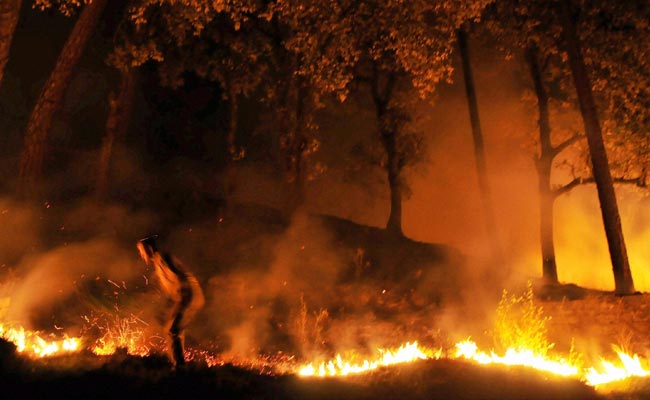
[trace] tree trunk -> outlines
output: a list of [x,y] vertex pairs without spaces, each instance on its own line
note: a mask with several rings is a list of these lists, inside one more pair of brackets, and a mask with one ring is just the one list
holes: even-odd
[[495,220],[488,179],[483,136],[480,123],[479,114],[474,83],[471,66],[467,38],[467,34],[463,28],[457,29],[457,38],[462,62],[464,79],[474,145],[474,152],[477,170],[478,182],[485,219],[486,229],[492,245],[493,255],[496,256],[501,253],[500,248]]
[[[390,192],[390,213],[386,228],[389,233],[399,236],[403,236],[402,225],[402,198],[401,173],[401,169],[399,165],[399,157],[397,153],[396,142],[396,132],[384,126],[382,126],[381,137],[387,156],[387,160],[386,167]],[[379,117],[381,121],[385,117]]]
[[540,205],[540,242],[541,246],[543,279],[546,283],[557,284],[558,280],[554,245],[553,218],[553,210],[555,197],[551,187],[551,172],[555,151],[552,146],[547,93],[544,87],[539,62],[539,52],[535,44],[530,44],[526,50],[526,56],[538,103],[538,109],[539,117],[538,121],[540,144],[540,154],[537,164],[538,182]]
[[106,4],[107,0],[95,0],[85,6],[65,44],[58,58],[55,66],[39,96],[28,122],[20,162],[20,173],[21,183],[20,192],[25,195],[33,194],[36,184],[42,173],[45,144],[54,115],[60,105],[71,78],[74,68],[77,64],[89,39],[95,28]]
[[619,295],[633,294],[635,291],[626,250],[616,198],[596,107],[593,96],[591,82],[581,52],[581,44],[576,29],[576,22],[571,15],[570,2],[566,0],[560,5],[561,9],[563,37],[577,94],[586,134],[591,157],[593,173],[600,202],[602,216],[610,254],[615,282],[615,292]]
[[95,192],[96,199],[100,201],[105,199],[108,194],[109,179],[111,160],[115,143],[121,142],[126,135],[134,106],[136,80],[137,80],[135,68],[130,68],[121,72],[121,80],[118,94],[111,92],[108,99],[109,112],[107,118],[105,135],[102,141],[97,174]]
[[15,29],[19,18],[22,0],[2,0],[0,3],[0,84],[2,83],[4,71],[9,58],[9,54]]
[[390,101],[397,78],[393,73],[385,77],[382,76],[376,65],[373,65],[373,70],[372,79],[370,83],[372,96],[376,111],[376,115],[379,127],[380,138],[387,156],[386,169],[390,193],[390,210],[386,228],[389,233],[396,236],[403,236],[402,223],[402,191],[401,171],[402,167],[400,157],[397,147],[397,138],[398,130],[396,126],[396,118],[390,114],[397,111],[390,108]]
[[228,204],[231,195],[235,187],[233,172],[234,163],[237,158],[236,137],[238,126],[238,99],[237,94],[232,85],[230,85],[228,91],[229,122],[227,136],[226,134],[227,157],[226,161],[225,174],[224,199],[226,204]]
[[304,160],[307,149],[307,138],[305,135],[306,126],[305,121],[306,116],[305,111],[307,96],[306,90],[302,85],[302,81],[298,76],[293,80],[290,98],[293,104],[290,110],[289,133],[287,148],[287,168],[289,188],[288,189],[288,214],[290,215],[301,206],[305,203],[305,185]]

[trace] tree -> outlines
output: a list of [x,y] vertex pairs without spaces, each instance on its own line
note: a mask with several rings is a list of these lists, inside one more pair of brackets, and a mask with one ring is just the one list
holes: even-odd
[[[450,79],[452,69],[450,59],[456,30],[462,21],[479,12],[484,2],[477,1],[433,3],[419,0],[381,1],[366,0],[351,2],[338,1],[333,11],[330,2],[315,2],[304,8],[305,18],[294,17],[297,22],[289,25],[298,32],[293,43],[305,56],[300,72],[311,77],[315,85],[330,86],[330,90],[344,100],[349,90],[361,87],[366,88],[374,105],[378,135],[386,154],[384,166],[390,191],[390,211],[386,230],[398,236],[402,236],[402,199],[405,187],[401,170],[413,159],[421,141],[407,128],[410,117],[408,107],[416,97],[426,98],[433,92],[440,81]],[[313,42],[324,44],[314,51]],[[308,23],[300,23],[304,20],[316,21]]]
[[273,121],[272,125],[279,135],[279,143],[284,153],[285,174],[290,185],[287,208],[290,212],[303,202],[304,194],[303,158],[314,147],[305,134],[310,125],[310,91],[307,80],[296,72],[301,58],[287,47],[291,34],[276,3],[260,4],[256,2],[224,3],[216,2],[205,8],[200,3],[146,0],[134,7],[132,13],[135,26],[134,44],[127,45],[119,52],[136,59],[135,65],[150,59],[160,62],[159,70],[163,83],[175,86],[181,84],[187,71],[219,84],[228,109],[227,126],[225,136],[224,157],[226,162],[222,176],[224,199],[226,203],[234,186],[232,174],[233,163],[244,156],[244,150],[237,146],[238,98],[255,92],[263,95],[262,103],[266,104]]
[[106,4],[107,0],[94,0],[86,5],[83,9],[58,58],[55,66],[43,88],[39,96],[29,119],[25,134],[23,149],[21,154],[19,175],[21,179],[19,191],[25,195],[33,194],[36,184],[42,173],[46,141],[53,118],[60,105],[73,73],[74,68],[77,64],[98,22]]
[[133,109],[134,104],[137,75],[137,69],[132,67],[120,69],[120,83],[118,92],[113,91],[109,93],[108,102],[108,112],[105,135],[102,140],[94,192],[96,199],[100,201],[104,200],[108,194],[111,159],[113,155],[113,151],[116,144],[121,142],[126,134]]
[[581,51],[582,46],[576,30],[576,23],[574,11],[568,3],[562,2],[559,12],[561,16],[563,38],[568,59],[574,81],[589,147],[595,181],[601,206],[601,212],[605,228],[614,275],[615,283],[615,292],[620,295],[631,294],[635,291],[628,260],[616,198],[596,106],[593,96],[591,83]]
[[[488,27],[488,32],[501,38],[501,43],[508,43],[524,51],[527,68],[531,77],[538,110],[538,154],[536,164],[539,180],[540,212],[540,242],[542,251],[543,279],[549,283],[558,283],[553,238],[553,205],[556,198],[582,184],[595,182],[591,169],[587,164],[581,173],[573,173],[574,179],[559,185],[550,183],[554,163],[564,151],[577,145],[582,146],[585,135],[573,132],[563,137],[551,134],[550,100],[554,97],[558,101],[569,104],[578,100],[571,93],[575,83],[570,81],[572,73],[565,61],[561,19],[557,7],[547,2],[529,2],[525,4],[516,1],[495,3],[490,9]],[[630,178],[628,170],[629,165],[624,168],[610,162],[607,169],[616,168],[617,176],[612,180],[616,182],[644,185],[640,176]],[[591,37],[597,32],[604,33],[592,14],[588,24],[583,25],[592,28],[583,37]],[[618,153],[622,151],[620,135],[616,135],[618,143],[608,143],[608,147]],[[588,9],[593,14],[600,15],[603,11],[602,6],[591,2]],[[628,150],[622,158],[629,161],[633,158]],[[573,171],[580,162],[573,161],[569,165]],[[604,48],[602,44],[598,45],[590,39],[593,48]],[[620,40],[609,45],[620,48]],[[584,163],[589,163],[586,152]],[[597,56],[591,59],[601,58]],[[553,93],[549,93],[551,87]]]
[[602,118],[602,128],[605,133],[605,138],[614,138],[616,147],[607,145],[610,166],[617,170],[617,175],[627,178],[637,178],[641,184],[648,178],[647,166],[650,161],[650,137],[647,133],[650,122],[650,73],[646,65],[650,49],[650,3],[638,0],[633,0],[615,4],[605,1],[596,1],[584,4],[581,10],[580,27],[581,39],[585,44],[582,52],[585,63],[590,72],[592,87]]
[[[548,55],[543,58],[544,62],[540,62],[540,51],[534,43],[530,43],[526,49],[526,59],[533,83],[538,110],[539,142],[540,149],[536,164],[539,180],[540,208],[540,237],[544,280],[548,283],[558,284],[557,269],[553,239],[553,208],[555,200],[563,194],[567,193],[577,186],[596,182],[588,168],[579,168],[587,171],[580,174],[573,174],[573,179],[560,185],[552,185],[551,179],[553,164],[563,151],[585,140],[585,136],[577,133],[564,138],[556,145],[552,145],[549,105],[550,98],[547,92],[542,65],[548,66],[553,62]],[[616,166],[614,168],[618,175],[612,178],[615,183],[635,184],[640,187],[646,186],[643,176],[627,177],[624,170]],[[584,160],[574,161],[571,167],[576,169],[576,165],[583,162],[588,163],[588,154],[585,154]],[[626,157],[629,161],[629,151]],[[616,148],[610,144],[610,148]]]
[[540,221],[540,242],[541,246],[543,279],[548,283],[554,284],[558,283],[557,267],[555,255],[555,248],[553,238],[553,209],[555,200],[560,192],[551,186],[551,175],[553,162],[557,155],[566,147],[571,144],[572,140],[568,140],[557,146],[552,145],[549,106],[549,98],[545,86],[539,60],[539,50],[536,44],[531,42],[524,51],[533,83],[538,109],[539,145],[539,155],[536,164],[538,179]]
[[2,83],[4,71],[9,58],[9,54],[14,33],[18,20],[22,3],[22,0],[3,0],[0,4],[0,84]]
[[474,152],[478,177],[478,181],[488,235],[492,243],[493,256],[500,254],[500,248],[492,203],[488,178],[483,136],[481,127],[474,83],[471,66],[467,34],[465,27],[461,26],[457,31],[457,40],[463,69],[463,73],[470,117],[474,147]]

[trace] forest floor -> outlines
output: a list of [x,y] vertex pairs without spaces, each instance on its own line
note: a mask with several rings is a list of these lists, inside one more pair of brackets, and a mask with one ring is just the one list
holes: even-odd
[[210,367],[190,363],[186,369],[172,372],[166,362],[155,356],[141,357],[115,355],[92,361],[84,367],[79,366],[83,356],[77,355],[60,357],[43,362],[25,361],[13,361],[4,353],[4,372],[0,376],[3,398],[40,398],[118,399],[131,398],[174,399],[188,398],[271,399],[530,399],[591,399],[600,397],[594,390],[575,380],[559,379],[521,368],[487,368],[460,361],[446,360],[429,360],[377,370],[368,374],[343,378],[302,378],[295,375],[268,375],[230,365]]
[[[547,399],[589,399],[593,398],[624,399],[650,398],[650,378],[636,378],[594,389],[577,380],[557,377],[521,367],[483,366],[460,360],[444,359],[423,361],[383,368],[365,374],[340,378],[306,378],[291,374],[270,373],[228,364],[209,367],[204,363],[191,362],[183,369],[172,371],[166,357],[160,354],[138,357],[119,352],[111,356],[99,357],[87,352],[33,361],[17,355],[10,343],[0,341],[0,383],[7,398],[76,398],[119,399],[140,397],[145,398],[316,399]],[[571,285],[561,287],[537,291],[536,302],[544,308],[545,315],[549,317],[548,326],[549,339],[561,350],[569,340],[576,350],[583,351],[589,358],[589,351],[605,355],[613,343],[648,358],[648,338],[644,327],[650,326],[650,295],[643,294],[618,298],[610,293],[588,290]]]
[[[140,357],[118,352],[111,356],[96,356],[88,351],[44,359],[34,360],[17,355],[13,345],[0,339],[0,398],[70,398],[121,399],[128,398],[331,399],[525,399],[650,398],[650,378],[637,378],[595,389],[576,379],[560,378],[523,367],[480,366],[466,361],[443,358],[381,368],[365,374],[340,378],[304,378],[291,373],[279,373],[227,364],[209,366],[202,362],[191,362],[182,370],[172,371],[166,357],[159,354]],[[485,306],[455,310],[467,325],[476,327],[466,335],[484,334],[483,344],[490,345],[488,318],[480,315],[487,310],[493,311],[500,295],[498,287],[490,299],[462,291],[468,284],[461,254],[450,247],[391,237],[382,229],[359,225],[347,220],[325,216],[312,218],[293,231],[274,214],[256,208],[232,219],[234,225],[216,240],[208,235],[198,243],[210,242],[214,253],[207,253],[204,258],[214,261],[216,254],[225,274],[238,267],[242,259],[255,271],[264,271],[274,250],[309,245],[319,237],[327,251],[333,248],[345,263],[337,272],[336,286],[328,294],[328,311],[333,322],[372,314],[372,319],[358,319],[372,324],[368,329],[382,328],[377,337],[387,342],[415,339],[428,346],[451,346],[459,338],[444,332],[445,312],[467,302]],[[570,284],[553,287],[534,287],[535,301],[547,317],[548,339],[555,346],[550,350],[565,355],[572,351],[582,354],[589,366],[601,356],[615,359],[614,345],[650,360],[650,294],[618,297],[611,293],[585,289]],[[310,265],[314,258],[299,251],[295,258],[296,266]],[[283,237],[290,245],[279,246],[272,238]],[[206,260],[196,259],[189,265],[204,265]],[[216,228],[210,225],[203,230],[212,233]],[[193,243],[200,231],[195,226]],[[332,329],[330,335],[334,340],[337,332]],[[87,236],[80,228],[78,237]]]

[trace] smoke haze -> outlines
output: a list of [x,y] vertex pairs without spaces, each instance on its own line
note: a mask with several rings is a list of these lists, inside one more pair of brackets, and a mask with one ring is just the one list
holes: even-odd
[[[0,294],[11,301],[0,317],[45,329],[54,321],[71,323],[65,329],[81,331],[82,316],[99,303],[107,310],[119,303],[122,314],[135,313],[157,330],[162,299],[149,279],[152,274],[137,257],[136,240],[160,232],[162,247],[179,257],[200,280],[206,295],[206,305],[189,329],[190,344],[214,342],[223,354],[237,357],[266,352],[285,352],[306,355],[332,353],[350,348],[370,349],[421,332],[433,342],[484,331],[504,287],[517,286],[541,275],[537,179],[531,154],[522,148],[536,128],[535,108],[522,101],[523,84],[528,78],[516,66],[489,55],[477,57],[476,85],[487,150],[487,162],[502,259],[493,260],[478,188],[467,108],[462,82],[440,88],[436,105],[421,104],[416,111],[415,128],[424,135],[427,150],[422,162],[404,170],[411,194],[404,202],[404,234],[415,241],[443,244],[450,254],[461,253],[462,257],[440,257],[424,265],[381,265],[367,256],[375,236],[364,246],[347,243],[321,213],[373,227],[384,227],[389,213],[389,194],[381,167],[359,165],[359,147],[375,141],[373,116],[367,109],[341,106],[320,116],[320,149],[312,161],[306,207],[290,221],[284,221],[279,211],[286,195],[275,160],[243,162],[235,168],[235,212],[225,212],[205,194],[221,184],[210,169],[179,157],[162,166],[128,148],[117,148],[111,175],[114,203],[99,205],[90,199],[68,204],[65,197],[89,186],[96,151],[52,175],[48,188],[65,188],[57,199],[31,206],[9,198],[0,199],[0,271],[7,280]],[[558,199],[555,208],[557,260],[560,281],[598,289],[613,290],[613,278],[594,187],[588,185]],[[619,202],[636,289],[650,290],[648,199],[643,193],[619,189]],[[358,232],[375,233],[357,225]],[[199,191],[193,181],[205,183]],[[375,273],[372,280],[358,278]],[[389,278],[399,277],[391,288]]]

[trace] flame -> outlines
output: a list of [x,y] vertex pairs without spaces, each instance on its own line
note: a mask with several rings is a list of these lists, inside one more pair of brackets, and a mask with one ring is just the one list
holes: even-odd
[[[630,354],[617,347],[613,347],[618,358],[611,360],[601,357],[597,365],[584,365],[580,357],[571,350],[567,358],[555,355],[549,351],[555,347],[547,338],[546,324],[549,319],[533,301],[531,284],[522,296],[510,295],[505,291],[497,309],[494,331],[495,342],[500,349],[507,349],[502,353],[481,350],[475,342],[469,339],[456,343],[454,347],[445,349],[446,358],[463,359],[483,365],[521,366],[560,376],[574,378],[600,390],[607,390],[605,385],[635,377],[650,377],[650,361],[635,354]],[[153,351],[163,351],[165,338],[147,335],[147,322],[132,314],[128,317],[104,313],[81,317],[88,323],[83,328],[84,338],[40,333],[0,321],[0,337],[14,344],[18,352],[32,358],[37,358],[74,353],[82,350],[82,343],[90,344],[86,348],[98,356],[111,355],[121,348],[131,355],[146,356]],[[244,367],[272,373],[295,373],[303,377],[331,377],[365,373],[381,367],[443,357],[443,350],[424,347],[413,341],[391,349],[378,349],[377,358],[364,360],[353,352],[347,358],[338,353],[334,359],[320,363],[314,362],[298,366],[290,353],[267,359],[239,359],[227,360],[209,351],[201,349],[189,349],[187,353],[191,359],[204,361],[209,366],[222,365],[227,362]]]
[[466,340],[456,344],[456,352],[455,357],[468,359],[476,362],[480,364],[497,364],[513,366],[524,366],[558,375],[569,377],[578,375],[581,370],[577,366],[560,357],[553,358],[538,354],[529,349],[518,349],[508,348],[503,356],[499,356],[493,351],[489,354],[479,350],[475,342],[470,340]]
[[650,370],[644,368],[637,354],[630,355],[615,347],[615,350],[622,365],[616,366],[614,363],[601,358],[600,360],[601,364],[599,370],[593,367],[589,368],[585,376],[585,382],[592,386],[596,386],[627,379],[633,377],[645,377],[650,375]]
[[553,358],[537,354],[528,349],[508,349],[503,357],[492,352],[488,353],[479,350],[475,342],[466,340],[456,344],[455,358],[464,358],[482,364],[495,364],[523,366],[567,377],[576,377],[588,385],[594,387],[600,386],[634,377],[650,377],[650,370],[645,367],[650,363],[646,360],[642,360],[637,354],[631,355],[614,346],[618,358],[618,362],[609,361],[601,357],[599,367],[582,368],[560,357]]
[[417,341],[413,342],[407,342],[395,350],[378,349],[380,356],[374,360],[365,360],[360,363],[355,364],[342,358],[339,353],[334,359],[327,362],[323,362],[316,366],[312,363],[303,366],[298,369],[299,376],[346,376],[352,374],[357,374],[376,369],[380,367],[410,362],[432,358],[440,358],[443,349],[434,350],[423,348],[418,345]]
[[[456,344],[453,358],[462,358],[483,365],[494,364],[512,366],[522,366],[557,375],[576,378],[591,386],[596,387],[634,377],[650,377],[649,361],[641,358],[636,354],[631,355],[614,346],[618,360],[612,361],[601,358],[598,367],[582,368],[562,357],[536,353],[532,349],[520,348],[508,348],[502,356],[493,351],[487,352],[480,350],[475,342],[468,339]],[[440,359],[444,350],[422,347],[415,341],[406,343],[395,349],[378,349],[379,355],[375,360],[366,360],[356,363],[345,359],[339,354],[333,359],[326,362],[305,364],[293,370],[300,376],[309,377],[345,376],[364,373],[382,367],[428,359]],[[81,350],[82,338],[66,337],[62,339],[52,340],[44,339],[40,332],[28,330],[23,327],[13,328],[0,323],[0,337],[15,344],[18,352],[33,358],[39,358],[77,352]],[[118,325],[108,328],[104,336],[96,341],[90,350],[97,355],[111,355],[119,348],[125,348],[129,354],[143,356],[150,354],[151,347],[144,343],[144,335],[141,329],[132,327],[131,321],[121,320]],[[220,365],[224,362],[208,351],[198,351],[192,358],[206,358],[210,365]]]
[[75,352],[80,350],[81,346],[81,338],[71,338],[66,336],[60,340],[50,340],[44,339],[38,331],[33,331],[27,330],[22,327],[15,328],[11,327],[5,327],[5,325],[0,323],[0,337],[14,344],[19,353],[24,353],[32,357],[43,357]]

